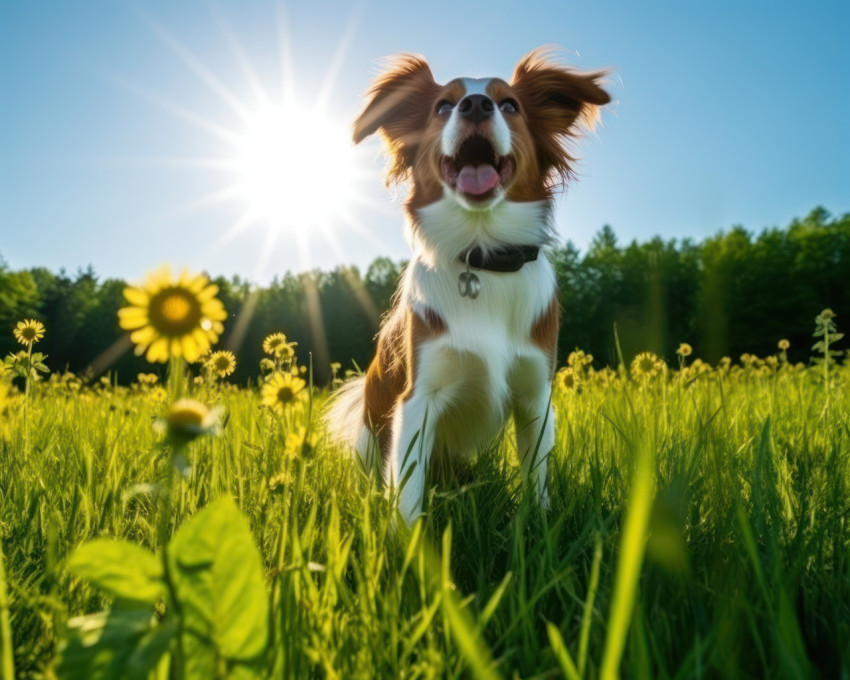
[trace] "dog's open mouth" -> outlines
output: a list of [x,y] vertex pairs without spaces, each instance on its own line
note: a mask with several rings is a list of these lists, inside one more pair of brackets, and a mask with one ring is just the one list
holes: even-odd
[[468,198],[479,201],[487,200],[493,196],[499,186],[505,186],[512,178],[514,163],[510,156],[498,156],[491,142],[481,136],[476,135],[468,138],[463,142],[455,155],[451,157],[444,156],[441,161],[441,170],[444,181],[452,188],[462,193]]

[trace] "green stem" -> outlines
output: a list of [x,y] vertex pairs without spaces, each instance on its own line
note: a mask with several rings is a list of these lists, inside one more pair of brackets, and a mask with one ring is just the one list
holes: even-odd
[[32,375],[32,343],[28,344],[28,357],[26,366],[25,387],[24,412],[24,432],[25,438],[24,453],[28,459],[30,452],[30,439],[29,414],[30,386]]
[[180,445],[172,442],[171,451],[167,463],[166,479],[163,485],[157,531],[158,535],[158,545],[162,561],[164,580],[168,591],[170,603],[174,610],[173,614],[177,620],[177,645],[174,655],[173,679],[178,680],[184,679],[184,654],[182,642],[182,624],[183,618],[180,604],[172,577],[168,557],[167,548],[170,536],[170,527],[173,503],[172,501],[174,484],[175,468],[175,459],[182,449]]
[[172,402],[176,401],[182,396],[184,379],[184,359],[180,356],[171,356],[169,362],[169,371],[168,378],[169,392]]

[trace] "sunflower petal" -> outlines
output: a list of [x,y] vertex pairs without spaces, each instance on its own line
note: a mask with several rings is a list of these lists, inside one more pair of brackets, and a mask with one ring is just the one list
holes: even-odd
[[123,290],[123,294],[130,304],[139,307],[146,307],[148,304],[150,299],[148,294],[144,289],[136,287],[128,287]]
[[134,331],[130,335],[131,341],[136,344],[146,345],[156,339],[158,333],[150,326],[146,326]]
[[155,340],[147,350],[146,358],[150,363],[157,362],[164,363],[168,358],[168,339],[160,337]]
[[179,341],[182,349],[182,354],[188,363],[194,363],[200,355],[197,343],[196,343],[191,335],[186,335]]

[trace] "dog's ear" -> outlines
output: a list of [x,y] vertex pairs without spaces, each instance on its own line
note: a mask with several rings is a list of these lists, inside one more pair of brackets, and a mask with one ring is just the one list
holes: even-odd
[[551,50],[540,48],[522,58],[515,68],[512,78],[511,86],[525,106],[527,114],[535,117],[536,121],[555,134],[568,134],[577,120],[591,128],[597,117],[599,107],[610,102],[610,95],[600,86],[607,75],[607,71],[579,72],[561,65],[553,59]]
[[440,90],[425,59],[419,55],[401,54],[391,59],[383,72],[376,78],[367,94],[367,104],[353,125],[353,141],[359,143],[372,134],[380,132],[390,156],[390,166],[388,170],[388,181],[401,178],[412,164],[435,97]]
[[512,78],[511,86],[518,98],[524,111],[530,132],[534,136],[541,166],[544,173],[552,173],[566,181],[571,174],[570,164],[572,160],[564,146],[568,137],[575,135],[579,124],[591,130],[597,118],[600,107],[610,102],[610,96],[601,86],[608,71],[584,72],[576,71],[562,65],[554,59],[552,49],[538,48],[522,58],[515,68]]

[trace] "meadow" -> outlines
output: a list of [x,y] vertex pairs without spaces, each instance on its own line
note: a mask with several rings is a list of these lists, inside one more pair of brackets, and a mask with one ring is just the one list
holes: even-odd
[[821,314],[815,360],[806,365],[789,363],[784,342],[773,355],[703,363],[684,345],[669,363],[650,353],[599,371],[580,349],[570,354],[554,381],[558,436],[548,475],[551,508],[544,512],[523,493],[510,430],[469,465],[441,465],[430,472],[423,519],[408,529],[392,509],[392,494],[350,454],[327,443],[319,415],[330,390],[315,388],[282,336],[273,341],[253,387],[230,386],[225,378],[232,356],[202,354],[203,346],[182,345],[183,357],[170,356],[168,379],[142,373],[130,387],[42,371],[34,342],[7,364],[19,377],[0,382],[0,566],[0,653],[3,678],[394,678],[398,677],[555,678],[848,677],[850,673],[850,365],[840,363],[829,343],[841,340],[831,316]]

